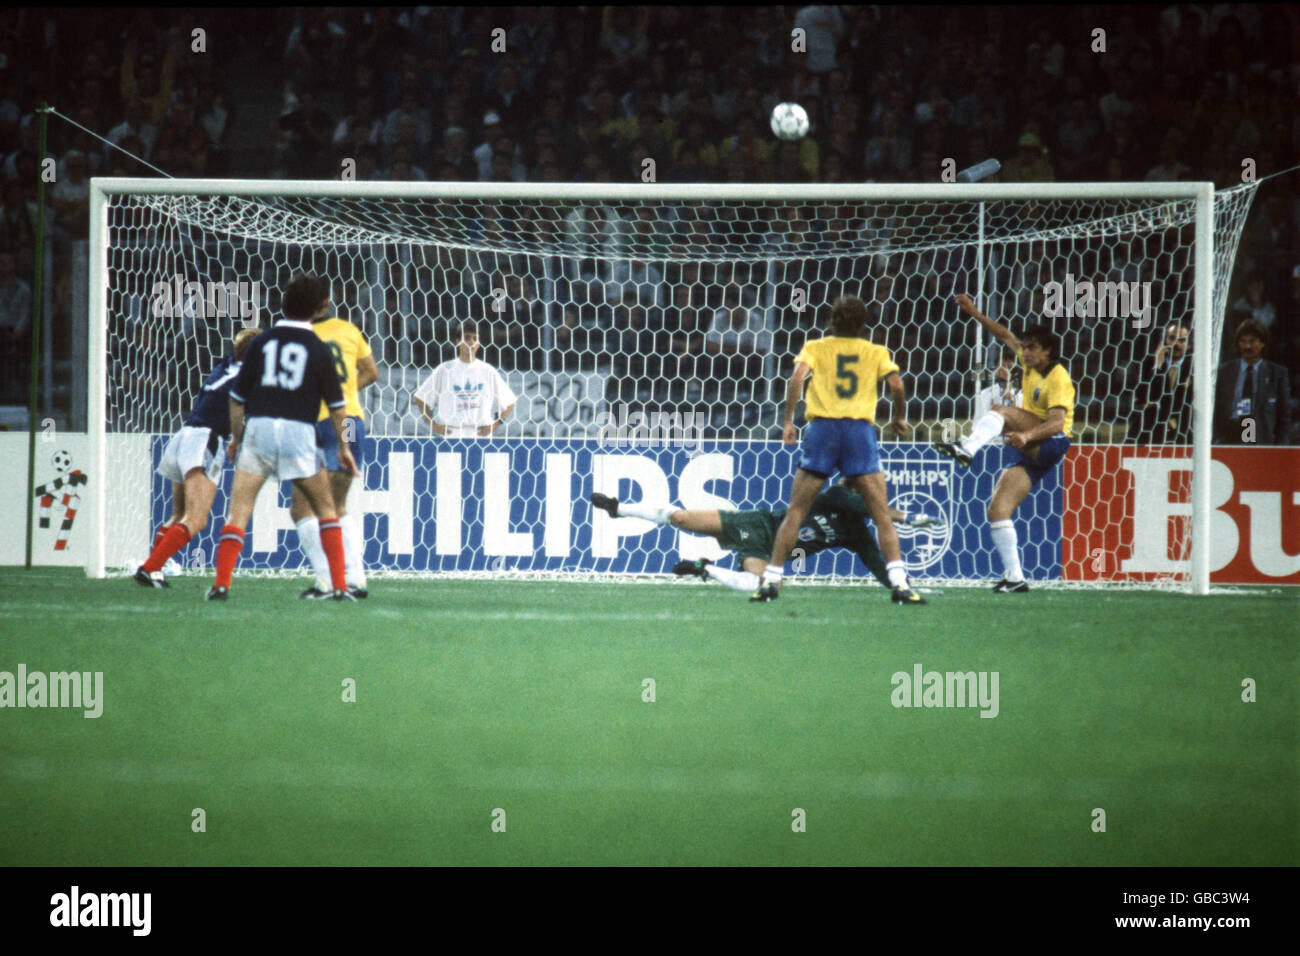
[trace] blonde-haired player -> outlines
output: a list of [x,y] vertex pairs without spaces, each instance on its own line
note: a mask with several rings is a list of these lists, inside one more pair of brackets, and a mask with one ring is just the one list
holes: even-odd
[[[314,322],[312,328],[331,353],[345,401],[344,435],[359,469],[364,461],[363,444],[365,437],[364,411],[359,401],[359,390],[378,380],[378,370],[370,347],[363,333],[354,324],[334,315]],[[368,594],[364,565],[364,532],[362,516],[346,512],[346,503],[353,476],[339,465],[337,437],[323,402],[317,424],[318,461],[328,473],[329,484],[342,532],[348,589],[354,597],[365,598]],[[295,484],[291,504],[291,516],[299,535],[299,541],[316,574],[314,585],[301,594],[302,598],[325,599],[331,596],[328,561],[321,542],[319,522],[303,492]]]
[[261,329],[249,328],[240,331],[233,340],[233,353],[221,360],[209,375],[181,429],[170,439],[162,454],[157,472],[172,482],[173,517],[156,531],[151,553],[133,578],[143,586],[159,588],[169,587],[162,572],[163,565],[207,525],[225,457],[224,446],[230,437],[229,391],[240,371],[243,358],[251,342],[261,333]]
[[830,335],[807,341],[797,357],[787,390],[783,439],[788,446],[798,441],[798,431],[792,420],[806,380],[812,377],[806,404],[807,427],[785,517],[777,531],[769,563],[751,601],[771,601],[778,597],[785,563],[793,549],[799,530],[815,499],[832,472],[839,470],[848,486],[862,497],[878,530],[894,604],[925,604],[925,600],[910,589],[889,507],[874,425],[879,383],[883,381],[890,390],[894,427],[900,435],[911,431],[905,417],[905,393],[898,367],[892,360],[887,348],[866,339],[867,309],[860,298],[841,295],[833,305]]

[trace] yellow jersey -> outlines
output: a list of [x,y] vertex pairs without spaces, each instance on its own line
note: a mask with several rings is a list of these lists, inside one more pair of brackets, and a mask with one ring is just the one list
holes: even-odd
[[[345,401],[344,411],[347,416],[365,419],[364,412],[358,398],[357,375],[357,363],[373,353],[363,333],[353,324],[340,318],[334,317],[314,323],[312,327],[331,353]],[[322,403],[318,421],[324,420],[329,417],[328,408]]]
[[881,383],[888,375],[899,371],[886,347],[872,343],[865,338],[828,336],[807,341],[795,360],[811,367],[811,381],[806,394],[806,418],[810,421],[820,418],[846,418],[864,420],[873,424]]
[[1023,370],[1021,408],[1030,412],[1043,421],[1047,421],[1049,408],[1062,406],[1065,410],[1064,436],[1071,437],[1076,393],[1075,387],[1065,367],[1059,362],[1054,363],[1045,376],[1026,367],[1022,352],[1018,351],[1017,358]]

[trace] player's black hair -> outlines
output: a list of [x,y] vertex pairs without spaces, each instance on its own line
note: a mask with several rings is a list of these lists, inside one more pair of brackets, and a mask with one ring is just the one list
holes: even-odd
[[863,337],[868,318],[867,308],[860,298],[842,295],[835,300],[832,310],[831,331],[833,335],[843,337]]
[[1049,365],[1060,362],[1060,349],[1059,338],[1046,325],[1035,324],[1028,327],[1019,337],[1021,341],[1032,341],[1049,352]]
[[1247,334],[1256,336],[1266,348],[1269,341],[1267,329],[1263,324],[1253,319],[1246,319],[1235,330],[1233,344],[1238,345],[1241,338]]
[[314,275],[298,274],[291,279],[282,297],[282,310],[285,316],[293,320],[310,320],[325,301],[330,299],[330,289],[326,281]]
[[464,336],[466,332],[473,332],[477,338],[478,334],[478,322],[472,320],[462,320],[455,326],[456,330],[456,341],[459,342]]

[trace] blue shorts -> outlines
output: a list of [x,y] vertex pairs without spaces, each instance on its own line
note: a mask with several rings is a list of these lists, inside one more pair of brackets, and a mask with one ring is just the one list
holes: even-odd
[[1037,448],[1037,461],[1025,455],[1022,449],[1011,449],[1011,457],[1007,467],[1024,466],[1034,486],[1051,471],[1053,467],[1061,461],[1071,444],[1070,440],[1066,435],[1058,433],[1042,441]]
[[800,468],[827,479],[837,469],[844,477],[881,472],[880,458],[876,433],[873,424],[861,419],[834,419],[820,418],[812,421],[807,427],[803,440]]
[[[318,463],[328,471],[338,472],[343,470],[339,462],[337,438],[331,420],[327,419],[317,422],[316,429],[318,452]],[[359,468],[363,462],[363,442],[366,436],[364,420],[358,417],[349,416],[345,421],[345,435],[350,428],[353,440],[348,442],[348,447]]]

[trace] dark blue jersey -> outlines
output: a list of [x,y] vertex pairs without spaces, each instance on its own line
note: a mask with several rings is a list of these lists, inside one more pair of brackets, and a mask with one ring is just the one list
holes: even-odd
[[231,398],[246,405],[246,418],[261,417],[300,421],[315,426],[322,400],[330,410],[342,408],[345,403],[331,353],[307,321],[282,320],[250,344],[237,379],[230,393]]
[[228,440],[231,430],[229,412],[229,394],[232,386],[241,369],[241,364],[232,355],[224,358],[210,373],[194,403],[191,412],[183,423],[188,426],[211,428],[213,435]]

